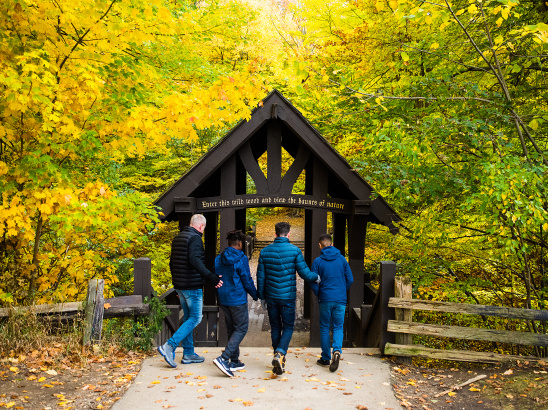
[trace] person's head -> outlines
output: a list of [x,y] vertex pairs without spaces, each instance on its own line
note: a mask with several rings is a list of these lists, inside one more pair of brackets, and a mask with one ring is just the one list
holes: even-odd
[[290,230],[290,224],[287,222],[280,222],[275,224],[275,232],[277,237],[285,237],[289,236]]
[[229,231],[226,238],[228,243],[228,246],[237,249],[241,250],[245,241],[245,237],[244,233],[240,230],[232,230],[234,231]]
[[332,238],[330,234],[325,233],[325,234],[320,235],[319,240],[320,248],[324,248],[332,245]]
[[201,214],[194,214],[191,218],[190,222],[190,226],[201,232],[202,234],[206,226],[206,218]]

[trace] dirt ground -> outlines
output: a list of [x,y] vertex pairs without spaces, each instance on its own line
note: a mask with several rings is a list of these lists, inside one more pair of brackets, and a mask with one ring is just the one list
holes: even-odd
[[[395,362],[392,368],[392,375],[394,379],[393,390],[404,408],[429,409],[533,409],[548,408],[548,365],[544,362],[523,362],[499,365],[459,364],[452,364],[460,367],[450,367],[434,368],[402,365]],[[449,391],[455,386],[485,374],[484,378],[455,390]]]
[[122,396],[140,370],[141,363],[146,355],[140,353],[116,351],[112,349],[104,355],[97,355],[92,352],[83,352],[71,357],[66,357],[62,345],[54,345],[40,351],[33,351],[27,356],[20,355],[7,358],[3,357],[0,361],[0,408],[27,409],[33,410],[50,409],[107,409]]

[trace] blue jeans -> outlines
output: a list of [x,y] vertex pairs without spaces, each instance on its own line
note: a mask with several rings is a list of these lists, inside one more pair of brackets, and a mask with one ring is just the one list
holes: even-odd
[[295,318],[296,300],[266,299],[268,315],[271,328],[271,335],[272,345],[275,352],[279,352],[285,355],[290,344],[295,322]]
[[333,339],[332,350],[333,352],[337,351],[341,354],[344,333],[343,329],[346,305],[333,302],[328,302],[324,303],[319,303],[319,308],[320,316],[319,320],[320,326],[321,350],[322,350],[321,359],[329,361],[331,360],[330,328],[332,328]]
[[193,335],[193,329],[202,321],[203,293],[203,289],[197,289],[195,290],[176,290],[184,313],[183,322],[167,343],[176,348],[181,342],[184,350],[184,355],[190,355],[194,354]]
[[239,346],[247,333],[249,321],[248,306],[247,301],[245,304],[236,306],[228,306],[220,305],[220,306],[224,313],[228,339],[226,347],[222,353],[222,358],[225,360],[229,360],[235,362],[239,361],[239,355],[240,353]]

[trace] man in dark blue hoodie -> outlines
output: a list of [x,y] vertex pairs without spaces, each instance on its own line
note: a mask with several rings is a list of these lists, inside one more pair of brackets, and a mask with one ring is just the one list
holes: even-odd
[[227,344],[221,355],[214,360],[214,364],[225,374],[230,377],[234,376],[233,371],[245,369],[244,363],[239,360],[239,346],[248,331],[249,317],[248,312],[247,293],[255,300],[258,300],[257,291],[250,273],[248,258],[241,249],[246,237],[241,230],[234,230],[227,233],[228,246],[215,260],[215,272],[223,282],[223,286],[218,288],[218,301],[221,308],[224,312],[228,338]]
[[[323,366],[329,366],[329,371],[334,372],[338,369],[342,348],[344,319],[347,300],[347,292],[353,282],[353,276],[349,265],[338,249],[332,246],[332,237],[328,234],[322,234],[319,239],[321,254],[313,263],[311,270],[317,273],[321,279],[320,284],[311,283],[311,288],[318,298],[320,315],[320,333],[322,354],[317,363]],[[333,340],[332,347],[333,355],[331,355],[330,328],[332,326]]]

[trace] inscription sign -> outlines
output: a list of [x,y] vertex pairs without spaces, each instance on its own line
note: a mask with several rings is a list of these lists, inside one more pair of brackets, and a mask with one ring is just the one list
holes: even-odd
[[303,195],[273,196],[243,195],[225,199],[220,197],[202,198],[196,200],[197,211],[201,212],[211,210],[217,210],[225,208],[269,207],[289,207],[318,208],[345,213],[352,213],[352,201],[332,198],[317,198],[310,196]]

